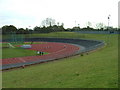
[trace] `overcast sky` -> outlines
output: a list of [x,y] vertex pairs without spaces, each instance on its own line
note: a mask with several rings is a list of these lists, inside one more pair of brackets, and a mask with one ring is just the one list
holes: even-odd
[[56,20],[56,22],[64,23],[64,27],[66,28],[70,28],[74,26],[76,21],[76,25],[80,24],[80,27],[85,27],[87,22],[89,21],[92,23],[92,27],[94,27],[96,23],[102,22],[103,23],[107,25],[108,25],[108,20],[107,18],[109,14],[111,15],[110,20],[110,26],[117,27],[118,25],[118,1],[120,0],[0,0],[0,27],[1,27],[5,25],[14,25],[18,28],[29,28],[30,25],[32,29],[34,26],[39,26],[41,25],[41,21],[48,17]]

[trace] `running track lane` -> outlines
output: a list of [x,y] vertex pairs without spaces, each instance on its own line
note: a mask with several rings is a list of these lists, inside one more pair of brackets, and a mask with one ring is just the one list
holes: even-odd
[[[49,60],[53,60],[66,57],[73,55],[75,53],[80,50],[80,48],[74,45],[63,43],[58,43],[50,42],[46,42],[48,43],[40,44],[34,44],[31,46],[33,47],[28,50],[33,50],[38,51],[36,50],[44,52],[48,52],[49,54],[44,55],[40,56],[36,55],[38,56],[30,56],[22,57],[12,58],[2,59],[2,65],[4,68],[4,65],[9,65],[23,63],[29,62],[40,61],[45,60],[45,61]],[[22,67],[22,64],[21,65]]]

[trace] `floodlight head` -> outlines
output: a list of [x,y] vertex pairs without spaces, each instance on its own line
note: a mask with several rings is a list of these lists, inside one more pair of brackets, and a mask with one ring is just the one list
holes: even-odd
[[109,13],[108,19],[110,19],[111,15]]

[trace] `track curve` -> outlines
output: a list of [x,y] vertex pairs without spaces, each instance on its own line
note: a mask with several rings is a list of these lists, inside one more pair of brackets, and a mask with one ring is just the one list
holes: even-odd
[[72,55],[76,52],[80,50],[80,47],[78,47],[74,45],[63,43],[57,43],[47,42],[49,43],[41,44],[33,44],[31,49],[30,47],[30,50],[40,51],[44,52],[48,52],[50,54],[43,55],[39,56],[41,55],[31,56],[22,57],[12,58],[2,59],[2,67],[3,65],[2,69],[6,69],[15,67],[19,67],[25,65],[33,64],[38,63],[49,61],[62,58],[67,57]]
[[[54,60],[66,57],[73,55],[74,55],[86,52],[93,50],[94,50],[103,46],[104,46],[105,43],[101,41],[93,40],[77,39],[72,39],[56,38],[26,38],[25,41],[32,41],[49,42],[46,44],[33,44],[32,48],[30,49],[32,50],[36,50],[36,51],[38,50],[44,52],[46,52],[51,53],[46,55],[40,56],[32,56],[22,57],[16,58],[2,59],[2,69],[7,69],[16,67],[20,67],[20,66],[33,64],[45,62]],[[5,41],[7,42],[7,40],[2,40]]]

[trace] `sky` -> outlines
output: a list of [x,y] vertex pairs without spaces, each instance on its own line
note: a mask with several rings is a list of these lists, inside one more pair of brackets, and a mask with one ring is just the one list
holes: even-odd
[[118,4],[119,0],[0,0],[0,27],[4,26],[5,25],[13,25],[17,27],[18,28],[33,28],[36,26],[41,26],[41,22],[47,18],[51,18],[55,19],[56,23],[58,22],[60,23],[64,23],[64,27],[67,28],[71,28],[78,25],[78,23],[80,27],[86,27],[87,22],[91,22],[91,27],[95,27],[96,25],[96,23],[104,23],[107,27],[108,23],[108,17],[110,14],[110,26],[117,27],[118,27]]

